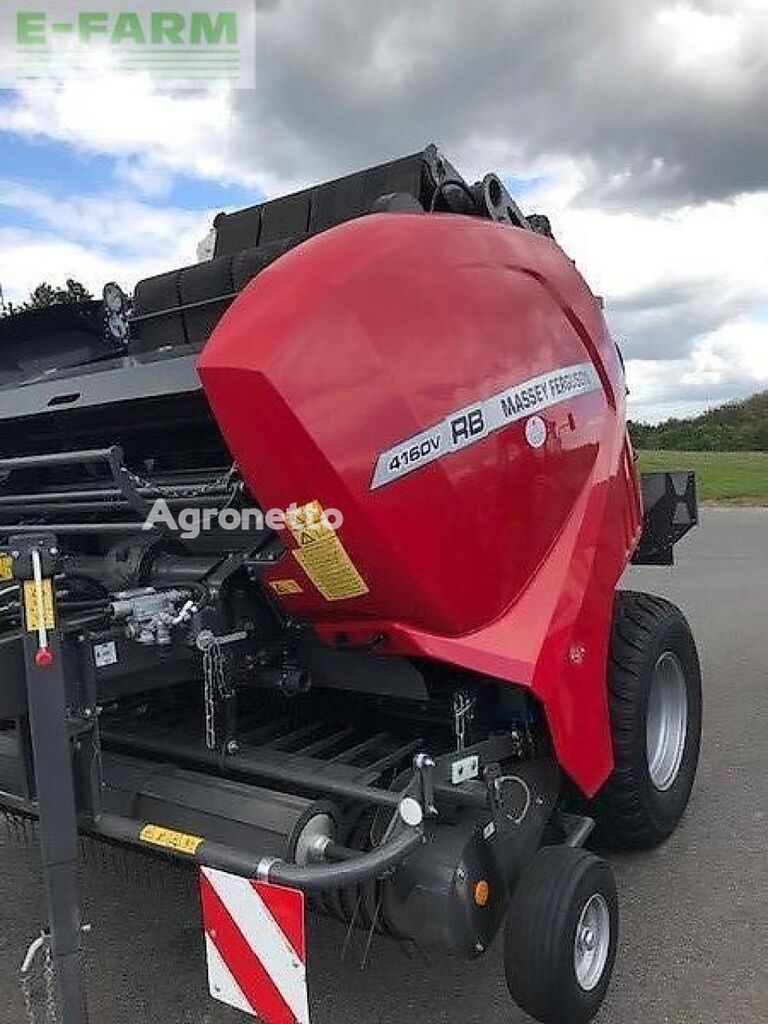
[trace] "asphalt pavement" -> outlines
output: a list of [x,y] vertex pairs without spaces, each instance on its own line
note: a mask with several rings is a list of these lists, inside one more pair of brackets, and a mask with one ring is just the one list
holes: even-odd
[[[661,850],[613,859],[619,882],[622,913],[621,947],[609,999],[598,1020],[604,1024],[759,1024],[768,1020],[768,509],[704,509],[702,526],[681,544],[675,569],[631,569],[626,585],[669,596],[688,614],[700,646],[705,678],[706,720],[700,773],[688,814],[675,836]],[[129,855],[116,864],[92,865],[85,877],[86,915],[93,928],[89,942],[89,984],[92,1021],[98,1024],[234,1024],[249,1018],[214,1003],[207,997],[203,948],[194,876]],[[470,965],[442,956],[408,955],[384,939],[374,938],[368,967],[360,969],[362,939],[354,944],[354,956],[339,961],[346,929],[330,920],[310,918],[309,968],[313,1024],[503,1024],[523,1024],[528,1019],[511,1005],[504,986],[499,942],[485,958]],[[36,847],[19,843],[0,828],[0,1024],[16,1024],[26,1019],[16,973],[25,949],[41,925]]]

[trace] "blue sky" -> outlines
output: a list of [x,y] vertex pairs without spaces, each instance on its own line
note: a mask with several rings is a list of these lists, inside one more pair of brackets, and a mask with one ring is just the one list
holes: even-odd
[[[119,171],[122,161],[108,155],[85,152],[73,146],[44,139],[29,139],[14,133],[0,130],[0,176],[20,181],[43,189],[50,194],[64,198],[71,194],[110,195],[121,182]],[[228,207],[238,207],[259,201],[259,191],[230,182],[217,182],[183,174],[175,174],[168,179],[168,189],[161,197],[162,204],[190,210],[206,210]],[[12,212],[6,210],[2,219],[4,224]],[[5,93],[0,90],[0,103]]]

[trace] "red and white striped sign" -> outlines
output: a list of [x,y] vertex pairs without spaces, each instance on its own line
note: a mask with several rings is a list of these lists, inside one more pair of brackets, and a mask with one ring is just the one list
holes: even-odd
[[208,966],[209,988],[214,998],[262,1019],[267,1024],[309,1024],[309,1015],[306,978],[306,953],[304,895],[299,891],[261,882],[252,881],[210,868],[201,868],[200,881]]

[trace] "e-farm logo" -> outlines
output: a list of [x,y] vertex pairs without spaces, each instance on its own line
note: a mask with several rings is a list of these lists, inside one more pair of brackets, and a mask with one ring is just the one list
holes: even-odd
[[254,87],[255,0],[170,0],[134,0],[129,2],[101,0],[4,0],[0,7],[0,45],[9,50],[11,58],[0,67],[0,83],[11,86],[26,81],[56,81],[101,77],[114,73],[150,76],[166,86],[189,88],[223,81],[240,88]]

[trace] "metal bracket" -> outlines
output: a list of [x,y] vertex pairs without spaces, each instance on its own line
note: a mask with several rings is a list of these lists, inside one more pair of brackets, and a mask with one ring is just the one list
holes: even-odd
[[435,761],[431,756],[425,753],[418,753],[414,759],[414,766],[419,775],[422,806],[426,816],[436,816],[438,812],[435,802]]

